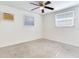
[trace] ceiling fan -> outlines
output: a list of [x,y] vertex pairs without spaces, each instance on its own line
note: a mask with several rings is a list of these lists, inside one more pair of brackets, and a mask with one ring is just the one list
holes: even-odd
[[49,1],[43,2],[45,1],[39,1],[38,4],[32,3],[29,4],[36,5],[37,7],[30,10],[32,11],[39,8],[40,8],[41,12],[44,13],[44,10],[45,8],[50,10],[54,10],[55,9],[46,5],[51,4],[51,2]]

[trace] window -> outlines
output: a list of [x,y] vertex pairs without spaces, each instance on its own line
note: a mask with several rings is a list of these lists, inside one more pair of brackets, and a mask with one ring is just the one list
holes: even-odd
[[72,26],[74,25],[74,11],[67,11],[69,12],[60,13],[55,15],[55,23],[57,27],[61,27]]

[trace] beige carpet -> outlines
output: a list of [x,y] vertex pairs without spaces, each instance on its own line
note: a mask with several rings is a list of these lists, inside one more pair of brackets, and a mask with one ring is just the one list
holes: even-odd
[[65,58],[69,57],[73,58],[74,57],[79,57],[79,48],[77,47],[72,46],[61,43],[60,43],[53,41],[45,39],[38,39],[40,40],[36,40],[32,41],[19,44],[11,46],[7,46],[7,47],[0,48],[0,58],[4,57],[5,58],[52,58],[55,57],[53,58],[65,57],[63,58],[67,57]]

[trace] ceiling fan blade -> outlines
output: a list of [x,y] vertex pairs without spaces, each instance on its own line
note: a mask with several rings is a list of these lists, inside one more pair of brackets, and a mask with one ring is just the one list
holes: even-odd
[[46,6],[44,7],[51,10],[54,10],[54,8]]
[[42,13],[44,13],[44,9],[42,9]]
[[30,4],[38,6],[41,6],[39,5],[34,3],[30,3]]
[[52,2],[48,1],[44,4],[47,5],[51,3]]
[[30,10],[32,11],[39,8],[40,7],[37,7],[32,9]]

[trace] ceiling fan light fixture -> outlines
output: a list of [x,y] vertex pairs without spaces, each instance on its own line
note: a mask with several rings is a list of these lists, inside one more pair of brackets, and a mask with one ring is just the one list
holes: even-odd
[[45,9],[53,10],[55,9],[46,5],[51,4],[51,2],[49,1],[43,2],[45,1],[39,1],[39,3],[38,4],[32,3],[30,4],[34,5],[39,6],[30,10],[34,10],[39,8],[43,14],[45,11]]
[[44,8],[44,6],[42,6],[41,5],[40,10],[43,10]]

